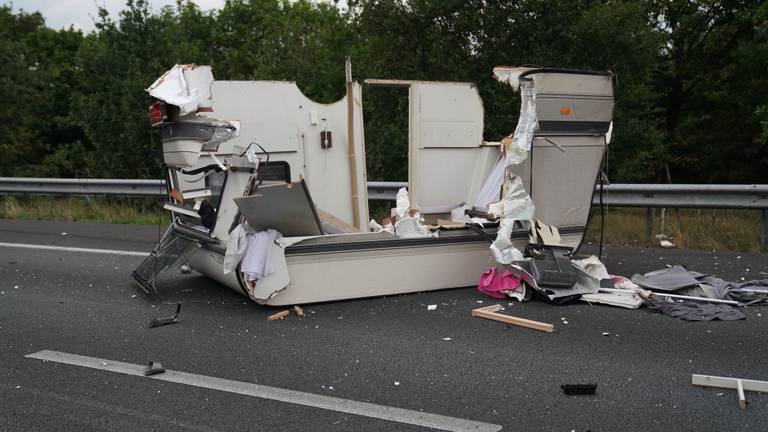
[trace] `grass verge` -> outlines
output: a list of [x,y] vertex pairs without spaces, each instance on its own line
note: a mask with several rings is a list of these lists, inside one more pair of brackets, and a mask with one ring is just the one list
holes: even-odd
[[87,199],[76,197],[52,198],[35,196],[31,197],[23,196],[2,196],[0,200],[0,218],[11,219],[44,220],[79,222],[97,222],[123,224],[132,224],[153,225],[158,224],[158,217],[161,224],[166,225],[171,222],[167,211],[161,209],[162,204],[159,200],[150,198],[114,198],[102,197]]
[[[662,227],[661,209],[653,210],[652,233],[650,237],[646,235],[646,209],[608,209],[605,226],[605,240],[607,244],[635,246],[659,246],[659,240],[654,237],[663,233],[678,249],[725,250],[747,252],[765,252],[766,248],[760,244],[759,232],[760,222],[760,210],[708,210],[686,209],[667,209]],[[594,214],[586,235],[586,241],[599,242],[601,219],[598,209],[594,209]]]

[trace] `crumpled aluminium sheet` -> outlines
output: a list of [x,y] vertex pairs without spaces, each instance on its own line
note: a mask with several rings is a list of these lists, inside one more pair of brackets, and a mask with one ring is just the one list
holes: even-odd
[[523,80],[521,84],[521,96],[522,100],[520,116],[511,144],[506,150],[506,155],[504,163],[506,169],[504,186],[507,192],[502,201],[489,206],[489,213],[500,219],[500,225],[496,239],[491,247],[494,257],[498,263],[507,265],[523,259],[522,253],[514,247],[511,241],[511,236],[515,221],[522,220],[533,220],[535,212],[535,207],[529,195],[525,190],[519,177],[510,175],[510,167],[517,165],[526,160],[532,144],[533,135],[538,128],[538,122],[536,114],[534,85],[532,81]]
[[507,182],[507,193],[503,200],[489,206],[489,213],[497,217],[501,218],[500,226],[497,234],[497,238],[490,247],[497,262],[507,265],[524,259],[523,254],[513,246],[511,239],[511,235],[514,228],[514,222],[520,220],[530,220],[534,219],[535,207],[527,192],[525,190],[519,177],[515,177]]
[[512,144],[507,150],[505,164],[508,167],[520,164],[526,159],[531,148],[534,134],[539,128],[539,125],[536,114],[536,107],[534,85],[533,81],[527,80],[521,81],[521,105],[520,116],[512,140]]

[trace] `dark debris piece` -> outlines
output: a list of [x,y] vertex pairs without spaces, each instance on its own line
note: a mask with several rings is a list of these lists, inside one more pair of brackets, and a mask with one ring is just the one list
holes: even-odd
[[595,395],[596,391],[597,384],[562,384],[561,387],[566,395]]
[[159,327],[160,326],[178,323],[178,316],[180,312],[181,306],[180,301],[177,305],[175,313],[172,317],[154,318],[150,321],[149,328]]
[[158,374],[166,372],[165,371],[165,370],[159,362],[156,362],[150,361],[144,371],[144,376],[149,376]]

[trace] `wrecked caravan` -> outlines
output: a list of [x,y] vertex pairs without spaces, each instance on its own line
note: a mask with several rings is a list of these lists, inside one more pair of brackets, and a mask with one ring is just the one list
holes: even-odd
[[347,65],[347,96],[332,104],[319,104],[306,98],[293,82],[259,81],[214,81],[209,67],[178,64],[147,89],[157,102],[150,107],[153,126],[160,128],[166,169],[167,204],[173,222],[149,257],[133,273],[133,279],[147,291],[154,290],[157,274],[180,261],[263,305],[287,305],[471,286],[493,260],[509,264],[529,242],[533,220],[558,228],[562,245],[577,249],[585,232],[595,184],[607,141],[613,106],[611,74],[551,69],[495,68],[495,77],[522,93],[521,117],[514,134],[501,142],[483,142],[483,104],[476,87],[472,83],[368,80],[369,85],[393,85],[409,87],[409,187],[400,191],[391,220],[369,222],[361,85],[351,79],[351,68]]

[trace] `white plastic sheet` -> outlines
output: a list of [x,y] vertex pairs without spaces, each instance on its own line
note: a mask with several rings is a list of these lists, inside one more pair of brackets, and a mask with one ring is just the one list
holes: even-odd
[[496,165],[486,179],[473,205],[478,208],[487,208],[489,204],[498,201],[502,184],[503,184],[505,176],[505,158],[499,158]]
[[611,276],[609,275],[605,266],[599,259],[599,258],[593,255],[587,258],[571,261],[576,265],[583,269],[586,273],[598,280],[611,279]]
[[407,188],[401,188],[396,197],[396,210],[397,219],[394,226],[396,237],[405,238],[425,237],[429,236],[429,230],[423,223],[420,213],[416,212],[411,217],[410,212],[410,201],[408,197],[408,193]]
[[177,65],[158,78],[151,86],[145,89],[150,95],[169,104],[179,106],[181,116],[195,112],[200,108],[209,108],[212,103],[211,88],[213,77],[210,66],[198,66],[194,64]]

